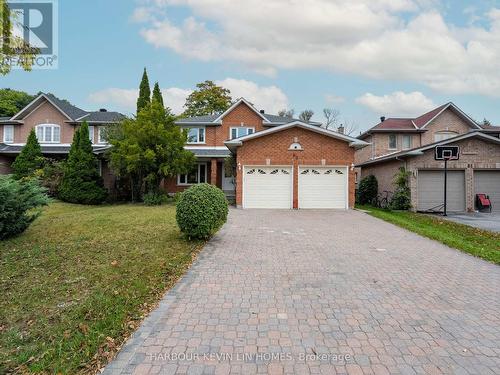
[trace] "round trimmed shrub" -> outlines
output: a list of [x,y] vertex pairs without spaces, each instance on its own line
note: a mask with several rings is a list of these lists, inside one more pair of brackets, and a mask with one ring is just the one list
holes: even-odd
[[195,239],[207,239],[217,232],[220,227],[226,222],[228,213],[228,203],[222,190],[210,184],[202,183],[191,187],[183,192],[176,206],[176,218],[179,228],[187,237]]

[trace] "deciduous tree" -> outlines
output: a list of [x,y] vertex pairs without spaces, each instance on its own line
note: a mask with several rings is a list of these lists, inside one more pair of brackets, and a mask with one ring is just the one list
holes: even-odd
[[32,101],[34,97],[25,92],[7,88],[5,89],[0,89],[0,117],[10,117],[14,115],[22,109]]
[[183,117],[188,117],[219,114],[223,112],[229,108],[232,100],[230,94],[230,90],[224,88],[215,84],[214,82],[207,80],[207,81],[200,83],[195,86],[198,88],[189,95],[184,106],[186,108]]
[[300,120],[305,122],[309,122],[314,114],[314,111],[310,110],[305,110],[300,113],[299,118]]
[[27,27],[24,24],[16,25],[19,21],[17,16],[12,13],[6,0],[0,0],[0,36],[1,40],[0,45],[0,74],[5,75],[10,72],[14,61],[18,67],[19,66],[26,71],[31,71],[34,59],[33,58],[39,51],[39,49],[31,46],[22,38],[13,33],[14,24],[23,30]]
[[143,192],[153,193],[158,191],[163,178],[173,177],[180,173],[188,173],[194,165],[195,158],[193,153],[183,148],[187,140],[187,134],[174,124],[174,118],[157,100],[153,100],[152,104],[139,112],[136,118],[126,119],[109,132],[108,141],[113,146],[110,150],[108,155],[112,168],[117,175],[128,178],[131,184],[132,200],[137,201],[142,197]]

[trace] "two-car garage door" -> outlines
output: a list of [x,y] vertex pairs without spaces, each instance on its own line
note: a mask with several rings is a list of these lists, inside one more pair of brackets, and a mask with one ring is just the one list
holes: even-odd
[[[243,182],[243,208],[279,208],[290,209],[293,205],[293,168],[289,166],[245,166]],[[298,167],[298,207],[303,209],[314,208],[324,208],[347,209],[347,190],[348,172],[346,167],[322,167]]]

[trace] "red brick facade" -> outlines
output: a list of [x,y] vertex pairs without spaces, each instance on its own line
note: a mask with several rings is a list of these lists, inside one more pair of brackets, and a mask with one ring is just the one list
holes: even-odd
[[[333,166],[347,166],[349,173],[349,207],[353,208],[355,191],[354,174],[351,168],[354,161],[354,150],[347,142],[301,128],[295,127],[244,142],[237,150],[237,155],[236,202],[238,206],[242,206],[242,173],[244,165],[260,165],[293,166],[293,192],[293,208],[298,208],[298,167],[302,165]],[[303,151],[292,151],[288,150],[291,144],[296,141],[301,144]]]

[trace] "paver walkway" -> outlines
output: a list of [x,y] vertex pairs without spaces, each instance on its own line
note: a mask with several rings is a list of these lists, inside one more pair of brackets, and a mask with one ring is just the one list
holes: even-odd
[[106,370],[104,374],[228,374],[282,373],[367,374],[500,374],[500,267],[462,253],[359,212],[231,210],[228,222],[217,236],[209,243],[188,273],[164,299]]

